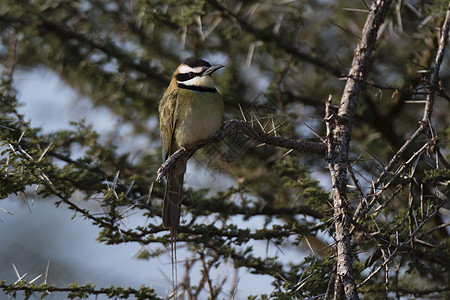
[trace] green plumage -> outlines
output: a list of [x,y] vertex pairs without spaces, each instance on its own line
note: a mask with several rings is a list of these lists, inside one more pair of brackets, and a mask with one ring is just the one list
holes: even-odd
[[[176,88],[170,91],[170,85],[159,105],[161,137],[163,149],[163,159],[165,160],[172,154],[180,148],[200,140],[205,139],[215,134],[222,124],[222,116],[224,105],[220,94],[216,92],[204,91],[196,91],[188,89]],[[167,173],[167,184],[164,198],[163,215],[163,227],[168,228],[175,229],[179,224],[183,186],[184,174],[186,170],[187,157],[178,161]]]

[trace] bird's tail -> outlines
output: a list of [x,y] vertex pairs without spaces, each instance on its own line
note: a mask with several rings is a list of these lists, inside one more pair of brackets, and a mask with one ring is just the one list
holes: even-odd
[[162,218],[164,228],[169,228],[173,231],[176,231],[180,221],[180,210],[182,197],[184,176],[186,169],[187,159],[180,159],[172,168],[168,170],[167,175],[167,184],[164,197]]

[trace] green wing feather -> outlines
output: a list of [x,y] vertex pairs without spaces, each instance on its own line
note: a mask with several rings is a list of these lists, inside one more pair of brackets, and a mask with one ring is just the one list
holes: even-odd
[[165,161],[171,153],[177,149],[172,149],[175,129],[176,129],[178,105],[178,88],[170,93],[164,96],[161,101],[159,106],[160,124],[160,133],[162,145],[162,151],[163,161]]

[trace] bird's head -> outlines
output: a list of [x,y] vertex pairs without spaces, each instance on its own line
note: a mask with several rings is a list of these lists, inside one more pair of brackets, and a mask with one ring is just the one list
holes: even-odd
[[185,58],[181,63],[175,71],[173,75],[173,80],[177,81],[177,86],[181,88],[188,88],[200,89],[204,88],[206,90],[211,89],[215,90],[214,86],[214,82],[211,75],[217,70],[225,66],[219,65],[213,66],[208,62],[199,58],[195,57]]

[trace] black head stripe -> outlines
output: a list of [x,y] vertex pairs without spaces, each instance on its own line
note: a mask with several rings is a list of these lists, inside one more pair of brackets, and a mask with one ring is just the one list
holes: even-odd
[[184,59],[182,63],[189,66],[190,67],[194,68],[199,67],[211,67],[211,64],[208,62],[199,58],[195,57],[190,57],[188,58]]
[[178,87],[184,89],[200,92],[206,92],[213,93],[217,93],[217,90],[213,87],[195,86],[190,86],[180,83],[178,83]]
[[201,73],[197,73],[192,72],[188,73],[180,73],[175,76],[177,81],[179,82],[183,82],[191,79],[195,77],[196,76],[201,75]]

